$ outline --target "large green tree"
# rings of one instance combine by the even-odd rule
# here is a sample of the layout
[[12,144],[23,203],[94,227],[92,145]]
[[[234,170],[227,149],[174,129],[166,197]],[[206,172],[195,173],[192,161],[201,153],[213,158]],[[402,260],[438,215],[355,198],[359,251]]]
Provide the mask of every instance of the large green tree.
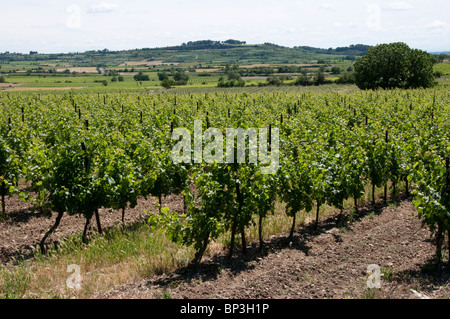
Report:
[[404,43],[398,42],[397,43],[383,44],[378,45],[369,49],[366,55],[359,60],[355,62],[355,78],[357,86],[362,89],[373,89],[382,88],[386,89],[397,88],[405,88],[432,87],[435,83],[433,73],[433,66],[435,59],[429,53],[416,49],[412,49]]

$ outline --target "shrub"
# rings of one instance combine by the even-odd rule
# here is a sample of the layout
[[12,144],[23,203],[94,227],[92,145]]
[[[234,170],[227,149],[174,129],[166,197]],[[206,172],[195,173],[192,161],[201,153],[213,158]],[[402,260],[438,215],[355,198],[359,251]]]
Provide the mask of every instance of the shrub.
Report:
[[337,85],[338,84],[354,84],[355,82],[355,78],[354,73],[346,73],[342,75],[336,80]]

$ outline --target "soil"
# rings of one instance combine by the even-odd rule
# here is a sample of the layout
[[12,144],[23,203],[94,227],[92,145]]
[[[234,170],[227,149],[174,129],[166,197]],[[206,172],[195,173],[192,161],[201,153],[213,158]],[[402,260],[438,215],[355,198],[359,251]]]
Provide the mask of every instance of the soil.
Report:
[[[6,222],[0,222],[0,260],[4,265],[20,257],[31,257],[44,235],[55,222],[57,214],[55,213],[49,216],[33,209],[33,204],[21,201],[15,196],[6,196],[6,206],[7,218]],[[47,238],[46,245],[48,246],[57,244],[62,239],[83,232],[84,226],[86,221],[84,217],[64,214],[58,227],[52,235]],[[146,212],[154,212],[158,209],[156,205],[158,199],[149,197],[147,200],[140,198],[136,207],[126,209],[124,221],[127,225],[146,218]],[[100,208],[99,212],[102,229],[116,225],[122,224],[122,211],[112,211]],[[162,199],[162,206],[168,206],[177,211],[182,211],[183,207],[183,202],[181,196],[171,195]],[[97,232],[97,225],[94,217],[91,219],[89,232]]]
[[128,61],[121,64],[119,66],[123,67],[142,66],[149,66],[168,65],[179,65],[179,63],[164,63],[161,61],[160,60],[156,61],[148,61],[142,60],[144,61]]
[[[153,299],[170,297],[176,299],[339,299],[351,298],[408,299],[449,298],[450,294],[449,280],[450,274],[447,262],[441,263],[441,274],[437,280],[437,267],[433,261],[435,249],[429,231],[422,228],[420,220],[413,215],[416,211],[410,201],[404,200],[396,207],[378,207],[374,210],[369,207],[362,210],[355,221],[351,222],[337,215],[322,221],[316,231],[311,223],[299,229],[291,241],[284,237],[275,237],[265,245],[262,253],[257,245],[251,246],[245,259],[237,252],[231,262],[226,259],[226,252],[205,259],[198,269],[187,267],[172,273],[145,279],[122,286],[96,297],[100,298]],[[373,264],[378,265],[380,270],[380,288],[368,288],[367,284],[369,279],[368,266]]]
[[74,90],[83,89],[87,87],[12,87],[10,88],[6,88],[5,91],[55,91]]
[[8,83],[0,83],[0,89],[5,89],[12,88],[23,85],[23,83],[12,83],[6,82]]
[[220,69],[216,68],[211,68],[203,69],[199,68],[201,69],[196,69],[195,72],[198,73],[209,73],[220,71]]
[[[421,227],[421,221],[414,215],[416,211],[409,199],[403,199],[398,205],[363,207],[351,221],[348,214],[331,216],[321,221],[316,230],[312,221],[297,229],[291,240],[284,236],[275,236],[266,242],[262,251],[256,244],[248,246],[248,256],[242,256],[237,246],[231,261],[226,258],[227,251],[219,251],[214,255],[204,257],[200,266],[196,268],[189,266],[173,272],[129,283],[94,297],[98,299],[157,299],[169,296],[178,299],[300,299],[386,298],[405,299],[430,298],[450,298],[450,270],[446,260],[441,264],[440,277],[437,276],[437,267],[434,261],[435,248],[433,238],[427,229]],[[31,204],[22,202],[15,197],[7,197],[6,204],[8,220],[0,224],[0,260],[5,264],[22,254],[31,254],[33,249],[54,222],[56,213],[49,218],[38,212],[33,211]],[[83,230],[85,220],[80,217],[64,215],[58,230],[46,241],[51,244]],[[126,210],[126,223],[131,223],[145,217],[144,211],[155,211],[157,199],[140,200],[137,207]],[[368,265],[378,265],[381,273],[381,288],[367,288]],[[99,210],[103,228],[121,223],[121,213]],[[181,197],[173,195],[163,199],[163,205],[182,212],[183,202]],[[91,223],[94,232],[96,227],[94,218]]]
[[70,68],[60,68],[56,69],[56,72],[63,72],[68,69],[71,73],[73,72],[84,73],[82,72],[88,73],[92,73],[97,74],[98,72],[97,67],[72,67]]

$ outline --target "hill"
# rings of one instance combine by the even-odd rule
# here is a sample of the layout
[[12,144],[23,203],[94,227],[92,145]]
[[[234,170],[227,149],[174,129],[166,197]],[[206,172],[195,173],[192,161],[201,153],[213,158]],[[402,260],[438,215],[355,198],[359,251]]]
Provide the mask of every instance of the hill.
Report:
[[324,49],[302,46],[290,48],[271,43],[255,44],[248,44],[244,41],[234,40],[220,41],[202,40],[200,41],[192,41],[176,46],[157,48],[146,48],[118,51],[111,51],[107,49],[72,53],[42,54],[32,50],[29,54],[6,52],[0,54],[0,60],[2,64],[21,61],[41,63],[47,62],[63,63],[70,67],[95,67],[100,66],[111,67],[134,61],[143,61],[148,62],[157,61],[162,63],[173,64],[209,65],[213,66],[229,64],[251,65],[256,64],[295,64],[316,63],[320,61],[334,62],[354,59],[365,54],[370,46],[360,44],[344,47]]

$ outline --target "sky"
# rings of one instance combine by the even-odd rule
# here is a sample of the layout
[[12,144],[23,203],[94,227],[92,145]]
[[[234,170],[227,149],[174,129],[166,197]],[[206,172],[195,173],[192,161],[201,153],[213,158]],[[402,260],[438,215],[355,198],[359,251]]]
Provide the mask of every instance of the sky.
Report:
[[318,0],[312,1],[270,0],[225,0],[221,1],[203,0],[180,1],[110,0],[0,0],[0,53],[5,51],[27,53],[31,51],[46,53],[83,52],[89,50],[123,50],[139,48],[151,48],[178,45],[184,42],[200,40],[219,40],[236,39],[252,44],[269,42],[289,47],[302,46],[333,48],[355,44],[377,45],[381,43],[404,42],[413,47],[431,52],[450,51],[450,0],[430,0],[426,1],[410,0],[401,1],[363,0]]

